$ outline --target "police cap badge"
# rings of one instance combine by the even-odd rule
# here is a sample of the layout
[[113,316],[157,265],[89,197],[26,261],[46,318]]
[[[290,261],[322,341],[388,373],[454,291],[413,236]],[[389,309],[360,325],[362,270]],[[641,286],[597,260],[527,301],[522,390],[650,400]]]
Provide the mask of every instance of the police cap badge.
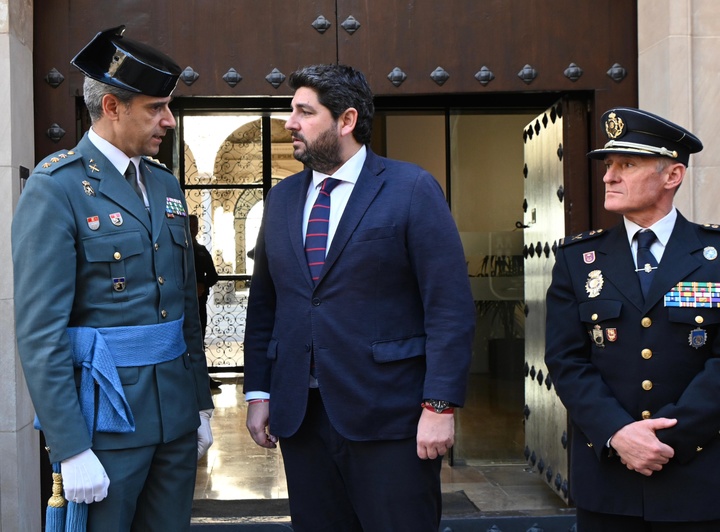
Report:
[[607,153],[617,153],[650,156],[663,156],[671,158],[687,166],[690,154],[701,151],[703,146],[700,140],[687,130],[661,117],[648,112],[633,108],[619,107],[606,111],[601,120],[608,140],[603,148],[592,151],[587,156],[593,159],[603,159]]

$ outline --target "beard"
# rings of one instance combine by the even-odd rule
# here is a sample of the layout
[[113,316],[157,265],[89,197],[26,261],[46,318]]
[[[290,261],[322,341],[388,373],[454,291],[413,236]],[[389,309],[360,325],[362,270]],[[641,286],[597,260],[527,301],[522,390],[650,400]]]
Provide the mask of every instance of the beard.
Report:
[[293,135],[298,139],[302,141],[305,145],[305,149],[296,149],[293,154],[296,159],[311,169],[321,173],[328,174],[335,170],[342,165],[339,140],[337,133],[333,125],[321,133],[315,141],[309,142],[302,135]]

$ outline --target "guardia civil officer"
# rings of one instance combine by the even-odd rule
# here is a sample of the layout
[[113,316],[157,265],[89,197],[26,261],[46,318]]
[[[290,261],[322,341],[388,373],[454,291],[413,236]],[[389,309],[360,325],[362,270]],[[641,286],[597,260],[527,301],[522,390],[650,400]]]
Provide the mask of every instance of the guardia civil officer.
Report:
[[66,499],[88,505],[88,530],[117,531],[176,531],[189,529],[197,461],[213,441],[209,421],[213,408],[201,338],[191,237],[184,194],[169,169],[148,157],[156,155],[166,132],[176,124],[168,105],[181,70],[173,60],[146,45],[123,37],[124,25],[97,34],[71,62],[85,74],[84,96],[93,125],[75,148],[50,155],[35,168],[21,196],[12,224],[17,342],[26,379],[52,463],[60,463]]
[[605,161],[605,209],[624,215],[620,226],[567,237],[559,248],[547,297],[546,362],[558,393],[569,412],[573,427],[571,451],[571,495],[577,506],[578,531],[693,531],[720,531],[720,372],[720,230],[718,225],[700,225],[687,221],[673,205],[674,197],[685,176],[690,154],[701,151],[702,142],[687,130],[659,116],[634,108],[613,108],[601,117],[608,143],[588,156]]

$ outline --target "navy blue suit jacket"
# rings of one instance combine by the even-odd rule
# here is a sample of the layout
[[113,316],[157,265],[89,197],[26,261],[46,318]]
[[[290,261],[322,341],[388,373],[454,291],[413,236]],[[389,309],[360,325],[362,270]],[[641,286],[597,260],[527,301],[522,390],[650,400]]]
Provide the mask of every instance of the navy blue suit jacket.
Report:
[[[557,391],[568,410],[574,427],[571,449],[571,493],[577,506],[591,511],[638,516],[657,521],[687,521],[720,519],[717,495],[720,489],[720,308],[678,308],[664,305],[664,295],[681,281],[720,282],[720,259],[714,258],[720,248],[720,232],[717,226],[702,226],[688,222],[680,213],[651,285],[647,301],[643,299],[624,225],[605,231],[587,233],[566,239],[558,251],[547,299],[546,362]],[[605,445],[609,438],[624,425],[649,417],[678,418],[676,426],[657,432],[659,439],[674,448],[676,454],[664,468],[648,477],[627,469]],[[691,333],[708,335],[702,345],[690,345]],[[603,281],[598,292],[598,271]]]
[[316,373],[328,416],[336,429],[350,440],[398,439],[415,436],[423,398],[445,399],[459,405],[464,404],[475,319],[463,249],[443,193],[436,180],[417,165],[381,158],[368,150],[367,157],[336,231],[317,285],[312,282],[303,247],[303,208],[312,173],[309,169],[287,178],[273,188],[267,198],[261,230],[257,242],[245,338],[245,391],[270,391],[270,432],[283,438],[294,434],[303,420],[307,402],[311,353],[314,349]]

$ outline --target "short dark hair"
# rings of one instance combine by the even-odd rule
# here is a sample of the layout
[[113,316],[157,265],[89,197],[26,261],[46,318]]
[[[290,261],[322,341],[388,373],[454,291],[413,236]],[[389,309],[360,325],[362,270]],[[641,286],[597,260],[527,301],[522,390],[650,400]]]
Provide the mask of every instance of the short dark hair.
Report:
[[374,111],[373,94],[365,77],[362,73],[347,65],[325,64],[307,66],[292,73],[289,78],[288,83],[291,89],[296,90],[302,87],[309,87],[317,92],[319,102],[329,110],[336,121],[342,113],[349,108],[355,108],[358,113],[357,123],[353,133],[354,138],[361,144],[370,144]]

